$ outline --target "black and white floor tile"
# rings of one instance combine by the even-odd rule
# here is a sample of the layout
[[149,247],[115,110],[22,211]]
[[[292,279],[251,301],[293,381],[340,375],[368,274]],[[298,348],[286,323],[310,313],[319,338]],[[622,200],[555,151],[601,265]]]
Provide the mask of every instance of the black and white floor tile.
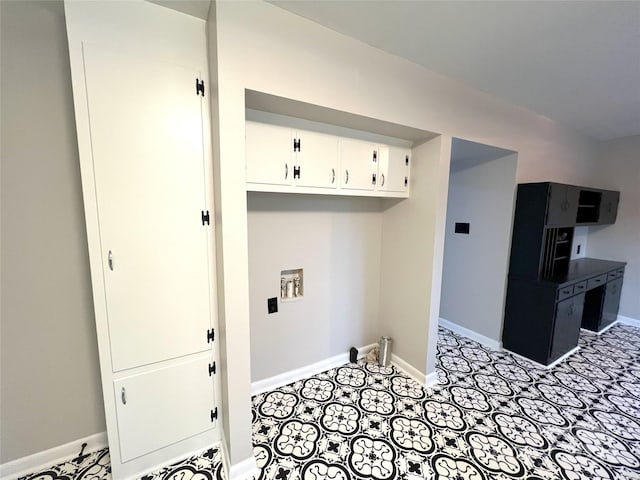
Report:
[[253,398],[253,431],[254,453],[261,471],[259,480],[362,480],[415,479],[460,480],[516,479],[535,480],[640,480],[640,328],[617,326],[600,336],[584,332],[580,341],[581,351],[550,370],[508,353],[489,350],[475,342],[440,328],[438,346],[438,386],[426,390],[393,367],[385,368],[363,363],[345,365]]
[[[579,352],[550,370],[508,353],[489,350],[473,341],[441,328],[438,335],[438,386],[426,390],[393,367],[383,368],[368,363],[348,364],[252,398],[254,455],[261,470],[258,480],[386,480],[390,479],[467,480],[640,480],[640,329],[618,324],[601,336],[582,332]],[[109,452],[105,449],[24,477],[19,480],[105,480],[110,478]],[[213,448],[146,476],[142,480],[224,480],[220,449]]]
[[[89,454],[80,456],[69,461],[35,473],[21,477],[17,480],[111,480],[111,473],[109,451],[105,448]],[[144,476],[139,480],[227,480],[223,468],[221,452],[219,448],[215,447]]]

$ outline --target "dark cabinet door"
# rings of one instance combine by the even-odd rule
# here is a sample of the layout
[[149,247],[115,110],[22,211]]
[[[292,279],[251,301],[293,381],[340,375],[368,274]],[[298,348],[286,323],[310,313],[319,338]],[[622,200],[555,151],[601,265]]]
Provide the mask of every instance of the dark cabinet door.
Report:
[[598,224],[614,224],[616,219],[620,193],[615,191],[602,191],[602,195],[599,212]]
[[551,183],[549,186],[546,221],[546,226],[573,226],[576,222],[579,194],[579,189],[571,185],[567,185]]
[[580,331],[584,299],[584,294],[580,294],[557,303],[550,348],[549,363],[553,362],[577,346]]
[[607,283],[605,293],[602,311],[602,318],[599,326],[599,330],[613,323],[617,318],[622,286],[622,277]]

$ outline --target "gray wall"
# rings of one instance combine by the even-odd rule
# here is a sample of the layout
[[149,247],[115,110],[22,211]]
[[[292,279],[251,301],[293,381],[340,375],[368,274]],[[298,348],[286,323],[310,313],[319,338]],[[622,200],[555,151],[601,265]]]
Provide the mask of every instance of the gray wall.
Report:
[[[323,360],[338,354],[347,353],[350,346],[360,347],[376,341],[379,335],[378,301],[380,292],[380,262],[382,227],[381,203],[379,199],[259,193],[248,193],[248,208],[251,356],[252,381],[260,380]],[[267,314],[267,297],[279,297],[281,270],[302,268],[304,272],[304,298],[285,303],[278,300],[279,312]]]
[[[503,312],[510,245],[516,180],[517,155],[513,154],[487,160],[482,151],[486,148],[477,144],[477,157],[470,150],[465,157],[456,158],[456,140],[454,140],[449,185],[440,313],[440,317],[498,342],[501,338]],[[470,235],[454,233],[455,222],[470,222]]]
[[1,136],[2,177],[1,182],[1,295],[0,420],[1,426],[0,463],[6,462],[105,430],[85,230],[64,15],[62,2],[15,2],[1,1]]
[[640,136],[633,136],[602,143],[599,161],[596,166],[596,172],[594,186],[621,191],[617,220],[614,225],[589,228],[588,257],[618,260],[628,262],[625,273],[619,314],[640,321]]

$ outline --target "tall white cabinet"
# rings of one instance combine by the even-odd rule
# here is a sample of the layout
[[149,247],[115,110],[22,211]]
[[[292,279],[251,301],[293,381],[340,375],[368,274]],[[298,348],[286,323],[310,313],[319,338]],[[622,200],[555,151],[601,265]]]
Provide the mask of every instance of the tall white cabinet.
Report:
[[207,93],[205,22],[147,2],[69,2],[65,3],[81,169],[104,400],[113,476],[117,479],[137,475],[171,459],[208,446],[219,438],[215,342],[216,312],[210,145]]

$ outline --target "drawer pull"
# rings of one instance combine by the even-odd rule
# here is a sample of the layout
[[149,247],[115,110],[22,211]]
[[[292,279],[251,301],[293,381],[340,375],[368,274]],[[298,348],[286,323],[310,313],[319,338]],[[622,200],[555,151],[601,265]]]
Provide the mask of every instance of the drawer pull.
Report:
[[332,178],[331,183],[334,184],[335,180],[335,168],[332,168]]
[[561,292],[565,295],[567,295],[571,294],[571,290],[570,289],[566,289]]
[[584,290],[585,286],[586,285],[579,284],[581,285],[576,285],[575,288],[577,290]]
[[126,396],[126,391],[124,387],[122,387],[121,392],[121,399],[123,404],[126,405],[127,401]]

